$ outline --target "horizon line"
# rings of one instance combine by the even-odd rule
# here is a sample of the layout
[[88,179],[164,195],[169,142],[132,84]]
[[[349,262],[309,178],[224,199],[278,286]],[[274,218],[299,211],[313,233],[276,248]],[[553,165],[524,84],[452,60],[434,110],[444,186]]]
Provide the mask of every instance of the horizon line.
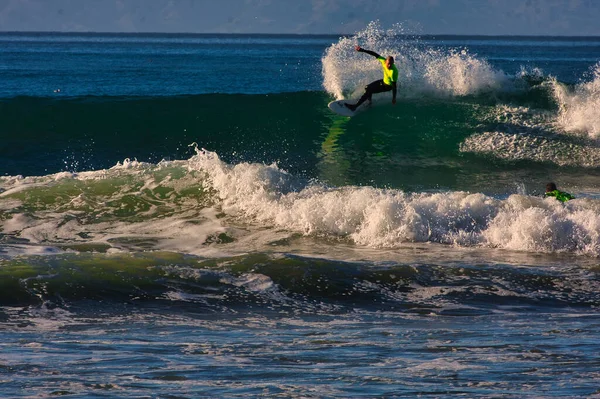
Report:
[[[212,35],[249,36],[253,35],[262,36],[343,36],[350,37],[356,35],[356,33],[282,33],[240,32],[163,32],[147,31],[131,32],[109,31],[57,31],[15,30],[5,31],[0,29],[0,34],[63,34],[67,35],[72,34],[106,34],[139,35],[147,34],[150,35]],[[406,33],[395,35],[411,37],[420,36],[471,37],[534,37],[539,38],[543,37],[560,38],[592,38],[596,37],[600,38],[600,35],[575,35],[525,34],[473,34],[451,33]]]

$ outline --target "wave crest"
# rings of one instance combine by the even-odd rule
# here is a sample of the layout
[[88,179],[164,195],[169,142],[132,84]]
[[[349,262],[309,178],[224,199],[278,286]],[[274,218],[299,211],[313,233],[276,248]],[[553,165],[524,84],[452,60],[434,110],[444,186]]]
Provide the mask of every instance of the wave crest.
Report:
[[222,201],[223,210],[233,216],[240,216],[251,222],[306,234],[348,238],[358,245],[376,248],[395,248],[406,242],[431,242],[466,247],[478,246],[537,252],[569,252],[596,256],[600,255],[600,221],[597,200],[576,200],[564,205],[556,200],[522,195],[511,195],[506,201],[479,193],[457,192],[425,193],[406,193],[400,190],[350,186],[331,188],[318,184],[296,185],[296,189],[290,189],[294,178],[274,165],[243,164],[229,165],[219,160],[216,154],[200,150],[190,161],[190,168],[207,172],[207,180]]
[[557,120],[558,124],[567,132],[572,133],[578,133],[596,140],[600,139],[600,115],[597,110],[600,109],[600,63],[597,63],[591,70],[591,81],[578,84],[573,87],[570,87],[555,80],[552,81],[554,97],[558,105],[559,109]]

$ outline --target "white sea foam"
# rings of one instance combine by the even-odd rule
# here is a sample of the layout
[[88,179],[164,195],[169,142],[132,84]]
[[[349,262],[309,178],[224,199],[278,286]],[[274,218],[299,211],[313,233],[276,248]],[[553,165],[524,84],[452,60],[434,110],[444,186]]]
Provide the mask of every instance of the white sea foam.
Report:
[[[51,176],[34,180],[32,190],[22,201],[34,201],[26,204],[40,209],[7,211],[0,223],[0,233],[19,240],[9,245],[19,245],[17,252],[22,253],[25,239],[31,245],[60,248],[66,242],[70,251],[77,244],[92,243],[108,245],[104,250],[163,250],[218,257],[214,250],[236,253],[270,249],[271,242],[297,234],[337,238],[367,248],[398,248],[407,243],[429,242],[462,247],[502,248],[530,252],[567,252],[600,256],[600,202],[592,199],[576,199],[564,204],[554,200],[517,194],[503,200],[479,193],[457,192],[406,193],[400,190],[350,186],[334,187],[302,181],[273,164],[269,165],[248,163],[230,164],[222,161],[216,153],[197,150],[197,154],[188,160],[150,166],[140,165],[124,169],[119,168],[95,172],[97,181],[89,181],[91,174],[83,178],[94,190],[81,193],[71,188],[82,179],[81,174],[57,181]],[[38,204],[57,183],[60,196],[54,202]],[[258,290],[272,283],[256,280]],[[210,244],[219,241],[222,233],[225,238],[218,247]],[[197,198],[199,194],[208,203],[202,205]],[[105,194],[107,178],[111,188]],[[21,186],[24,181],[14,181],[15,186]],[[12,195],[2,200],[15,201]],[[23,197],[21,191],[14,196]]]
[[377,22],[372,22],[364,30],[351,37],[343,37],[327,49],[322,61],[323,85],[326,91],[337,99],[352,97],[361,94],[364,85],[381,78],[381,65],[371,57],[353,50],[355,45],[374,51],[383,56],[393,55],[399,74],[400,96],[413,97],[425,94],[441,97],[470,95],[501,88],[510,79],[505,73],[494,68],[486,61],[470,53],[466,48],[454,49],[447,51],[423,46],[415,39],[406,39],[403,34],[408,33],[399,25],[384,31]]
[[441,371],[449,371],[453,372],[467,370],[481,369],[485,369],[487,367],[478,365],[468,364],[464,364],[458,361],[449,361],[443,358],[439,358],[429,361],[425,361],[419,364],[409,368],[409,372],[414,372],[418,371],[436,375]]
[[[126,160],[111,169],[73,174],[60,173],[46,176],[22,178],[5,178],[0,184],[3,189],[2,203],[11,205],[13,209],[8,208],[0,221],[0,232],[18,239],[19,245],[9,244],[3,252],[5,256],[24,253],[33,254],[46,254],[55,253],[47,243],[73,246],[90,242],[110,245],[109,252],[133,249],[173,250],[194,253],[207,251],[203,245],[209,237],[228,232],[216,216],[213,208],[199,206],[197,197],[182,195],[181,191],[196,187],[197,192],[201,192],[197,177],[192,174],[173,179],[170,172],[182,171],[177,162],[155,165]],[[48,200],[47,190],[56,190],[56,198]],[[35,207],[35,211],[30,210],[18,211],[25,202],[25,207]],[[161,170],[171,166],[172,170]]]
[[600,148],[562,141],[555,138],[500,132],[486,132],[469,136],[460,146],[460,151],[482,154],[486,154],[495,158],[503,159],[511,161],[519,161],[523,160],[539,162],[547,162],[562,166],[588,167],[593,168],[600,166]]
[[503,201],[478,193],[457,192],[408,194],[398,190],[387,190],[368,187],[329,188],[315,183],[294,191],[289,190],[292,178],[274,165],[245,164],[229,165],[221,161],[215,153],[200,151],[189,163],[190,169],[206,171],[209,182],[222,202],[223,211],[248,221],[312,235],[325,235],[346,237],[357,244],[369,247],[392,248],[406,242],[435,242],[459,246],[478,246],[540,252],[570,252],[593,255],[600,255],[600,204],[593,200],[574,200],[564,204],[552,199],[514,195]]
[[238,277],[229,276],[225,276],[220,279],[221,283],[229,284],[233,285],[237,287],[242,287],[251,292],[257,293],[261,293],[273,290],[276,288],[271,278],[265,275],[253,273],[246,273]]
[[503,205],[496,217],[492,219],[482,234],[488,244],[503,248],[537,252],[576,252],[596,255],[600,254],[600,215],[597,202],[573,201],[564,205],[552,198],[541,200],[523,196],[513,195]]
[[[465,139],[459,148],[461,152],[467,152],[481,154],[510,161],[528,161],[553,163],[562,166],[569,166],[593,168],[600,166],[600,149],[593,141],[565,136],[565,126],[561,124],[562,113],[567,112],[565,107],[558,113],[533,109],[526,107],[499,105],[485,112],[482,118],[495,125],[498,130],[484,132],[475,134]],[[552,79],[544,83],[554,88],[563,86]]]
[[600,114],[598,111],[600,108],[600,62],[593,67],[590,74],[592,76],[590,81],[578,84],[573,87],[569,87],[555,80],[552,80],[554,97],[559,106],[559,110],[557,120],[564,130],[568,132],[582,135],[596,140],[600,139]]

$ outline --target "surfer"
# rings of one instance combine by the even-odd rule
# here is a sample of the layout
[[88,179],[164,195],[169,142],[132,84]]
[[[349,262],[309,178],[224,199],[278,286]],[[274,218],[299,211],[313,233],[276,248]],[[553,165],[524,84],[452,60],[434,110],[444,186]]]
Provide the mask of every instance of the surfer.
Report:
[[386,92],[392,90],[392,104],[396,103],[397,84],[398,76],[398,70],[394,63],[394,59],[391,55],[385,58],[375,52],[363,49],[359,45],[355,46],[355,50],[359,52],[363,52],[375,57],[382,64],[383,70],[383,79],[378,80],[371,83],[365,87],[365,92],[356,104],[345,103],[345,106],[351,110],[354,111],[363,103],[367,100],[372,101],[372,94]]
[[554,197],[558,200],[562,202],[566,202],[567,201],[575,198],[575,197],[568,193],[564,192],[558,190],[555,184],[556,183],[551,182],[546,185],[546,188],[545,197]]

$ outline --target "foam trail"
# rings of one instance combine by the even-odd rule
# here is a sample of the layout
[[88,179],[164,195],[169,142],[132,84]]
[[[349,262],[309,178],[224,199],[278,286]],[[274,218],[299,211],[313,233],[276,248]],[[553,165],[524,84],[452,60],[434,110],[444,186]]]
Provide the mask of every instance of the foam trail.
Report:
[[482,154],[509,161],[517,161],[550,162],[560,166],[565,166],[595,168],[600,164],[600,148],[596,148],[577,144],[563,142],[542,137],[501,132],[485,132],[468,137],[459,147],[460,152]]
[[399,24],[388,30],[383,30],[376,21],[372,23],[352,37],[343,37],[327,49],[322,61],[323,85],[326,91],[337,99],[355,96],[362,91],[364,85],[381,78],[381,69],[379,63],[374,62],[372,58],[354,50],[356,44],[385,56],[389,55],[394,56],[399,72],[399,80],[401,87],[401,95],[405,97],[413,97],[425,94],[441,97],[470,95],[499,89],[509,81],[509,77],[503,72],[495,69],[486,61],[478,58],[464,49],[454,49],[447,51],[424,47],[416,38],[407,38],[405,29]]
[[[593,77],[591,81],[570,86],[560,82],[552,77],[545,78],[540,70],[529,71],[522,69],[519,77],[524,80],[536,83],[536,88],[541,89],[553,99],[558,107],[553,111],[503,105],[497,105],[482,118],[494,124],[493,130],[469,136],[460,146],[460,151],[482,154],[511,161],[519,161],[550,162],[560,166],[567,166],[593,168],[600,166],[600,149],[597,144],[600,137],[600,117],[596,110],[600,107],[600,63],[593,67]],[[565,133],[569,135],[578,137],[565,137]]]

